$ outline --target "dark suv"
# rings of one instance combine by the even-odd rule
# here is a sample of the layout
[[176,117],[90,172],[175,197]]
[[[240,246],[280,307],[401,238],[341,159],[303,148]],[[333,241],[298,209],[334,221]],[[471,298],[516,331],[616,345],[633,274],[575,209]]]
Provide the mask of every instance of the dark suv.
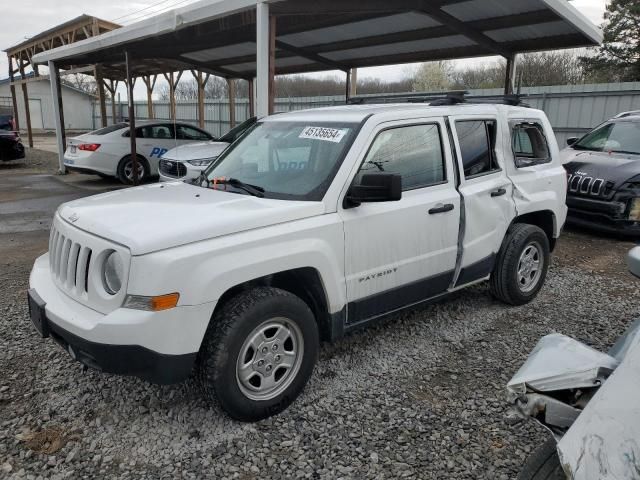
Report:
[[15,122],[12,115],[0,114],[0,161],[7,161],[25,158],[25,150],[18,133],[16,130]]
[[567,203],[569,210],[568,222],[605,231],[640,236],[640,112],[625,112],[599,126],[581,138],[570,138],[567,142],[569,147],[562,152],[563,159],[568,175],[568,188]]

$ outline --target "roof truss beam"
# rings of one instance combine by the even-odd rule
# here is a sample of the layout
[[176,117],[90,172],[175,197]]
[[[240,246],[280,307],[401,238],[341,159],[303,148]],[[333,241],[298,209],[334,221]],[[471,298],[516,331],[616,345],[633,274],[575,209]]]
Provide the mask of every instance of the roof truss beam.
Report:
[[418,11],[427,15],[440,23],[449,27],[453,30],[461,34],[490,51],[507,58],[514,53],[509,51],[479,30],[449,14],[442,10],[440,6],[435,6],[427,0],[421,0]]

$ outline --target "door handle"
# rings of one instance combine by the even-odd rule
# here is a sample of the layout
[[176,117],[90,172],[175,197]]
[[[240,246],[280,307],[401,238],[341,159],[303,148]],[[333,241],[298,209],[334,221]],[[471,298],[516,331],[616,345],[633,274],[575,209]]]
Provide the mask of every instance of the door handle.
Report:
[[500,188],[491,192],[491,197],[498,197],[506,194],[507,192],[508,191],[504,188]]
[[451,211],[455,208],[453,204],[443,204],[445,205],[438,206],[430,209],[428,212],[430,215],[433,214],[443,213]]

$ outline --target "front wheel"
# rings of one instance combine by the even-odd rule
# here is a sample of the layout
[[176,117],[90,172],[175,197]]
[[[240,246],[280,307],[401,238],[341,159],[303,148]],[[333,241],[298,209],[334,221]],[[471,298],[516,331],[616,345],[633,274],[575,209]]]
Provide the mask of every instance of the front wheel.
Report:
[[562,468],[557,451],[557,445],[555,439],[551,438],[532,453],[527,460],[517,478],[517,480],[566,480],[567,478]]
[[302,391],[311,375],[318,355],[319,337],[315,318],[306,303],[291,293],[271,287],[260,287],[239,294],[227,302],[213,317],[199,353],[196,378],[207,400],[217,401],[232,418],[242,421],[256,421],[277,414],[289,406]]
[[498,254],[490,282],[490,288],[493,296],[511,305],[522,305],[531,301],[538,293],[544,284],[550,261],[550,252],[549,241],[544,231],[537,226],[526,224],[514,224],[508,231]]

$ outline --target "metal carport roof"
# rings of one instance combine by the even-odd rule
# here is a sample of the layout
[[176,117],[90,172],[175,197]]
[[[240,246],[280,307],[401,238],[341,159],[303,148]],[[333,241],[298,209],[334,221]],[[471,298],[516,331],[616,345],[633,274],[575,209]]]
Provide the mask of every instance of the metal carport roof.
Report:
[[133,76],[190,68],[195,68],[229,78],[252,78],[256,76],[256,4],[267,3],[275,20],[276,39],[275,74],[282,74],[394,64],[411,62],[493,55],[511,56],[515,53],[596,45],[602,41],[601,31],[565,0],[392,0],[216,0],[205,0],[119,29],[96,37],[36,55],[34,61],[41,63],[53,60],[62,68],[84,64],[103,63],[106,76],[124,79],[123,50],[130,51]]
[[[98,63],[101,74],[110,79],[128,79],[131,131],[135,132],[135,121],[132,101],[134,77],[191,69],[228,78],[249,79],[251,92],[256,77],[256,110],[259,118],[273,111],[274,75],[336,69],[347,72],[347,92],[351,81],[351,68],[423,61],[497,55],[507,58],[506,92],[513,86],[515,53],[600,44],[602,37],[601,31],[565,0],[205,0],[95,37],[37,54],[32,60],[37,63],[50,62],[58,126],[58,142],[61,170],[64,171],[64,125],[58,78],[59,69]],[[131,135],[131,154],[136,166],[135,133]],[[104,112],[104,95],[101,94],[101,111]],[[169,84],[172,92],[175,87],[172,76]],[[199,90],[204,90],[198,76]]]

